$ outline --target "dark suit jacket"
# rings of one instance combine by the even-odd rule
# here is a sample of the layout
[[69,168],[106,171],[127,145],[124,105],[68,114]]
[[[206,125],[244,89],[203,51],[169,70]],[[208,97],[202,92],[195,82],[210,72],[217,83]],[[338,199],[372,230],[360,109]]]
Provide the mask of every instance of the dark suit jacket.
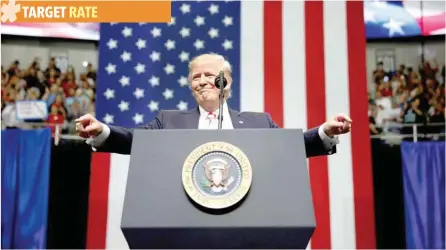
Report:
[[[197,129],[200,115],[198,108],[187,111],[170,110],[160,111],[154,120],[142,127],[135,129]],[[280,128],[272,119],[269,114],[256,112],[240,112],[230,109],[228,109],[234,128],[235,129],[240,129],[249,128],[249,129]],[[100,152],[109,152],[123,154],[130,154],[133,135],[133,129],[129,129],[115,126],[109,126],[111,131],[109,136],[103,145],[96,150]],[[316,127],[304,132],[304,136],[306,152],[307,157],[326,155],[336,153],[336,146],[329,150],[326,149],[318,133],[318,127]]]

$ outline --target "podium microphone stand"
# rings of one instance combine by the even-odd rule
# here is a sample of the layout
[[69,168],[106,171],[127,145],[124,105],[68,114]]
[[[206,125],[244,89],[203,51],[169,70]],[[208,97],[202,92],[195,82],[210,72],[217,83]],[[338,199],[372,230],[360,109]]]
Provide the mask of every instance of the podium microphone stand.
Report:
[[220,89],[219,102],[219,106],[218,125],[218,129],[220,130],[222,129],[223,113],[223,106],[225,98],[224,93],[224,88],[226,87],[227,83],[227,81],[225,77],[224,78],[224,73],[222,70],[219,75],[215,80],[215,86]]

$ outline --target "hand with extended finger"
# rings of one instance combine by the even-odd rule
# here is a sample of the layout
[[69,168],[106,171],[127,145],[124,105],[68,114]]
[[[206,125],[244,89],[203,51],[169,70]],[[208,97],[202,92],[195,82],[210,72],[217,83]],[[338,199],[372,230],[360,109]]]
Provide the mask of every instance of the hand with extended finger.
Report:
[[344,114],[337,114],[330,119],[325,122],[323,126],[324,131],[327,135],[331,137],[337,135],[339,135],[347,133],[351,131],[351,125],[352,121],[350,117]]
[[87,114],[75,120],[76,124],[76,131],[79,136],[85,138],[95,137],[102,133],[103,129],[103,124],[90,114]]

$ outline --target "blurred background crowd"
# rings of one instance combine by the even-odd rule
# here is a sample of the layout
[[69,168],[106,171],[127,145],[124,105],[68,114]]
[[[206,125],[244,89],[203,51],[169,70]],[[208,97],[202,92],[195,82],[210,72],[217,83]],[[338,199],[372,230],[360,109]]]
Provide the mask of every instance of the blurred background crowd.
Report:
[[[39,126],[39,123],[60,124],[62,129],[61,133],[74,133],[73,120],[84,114],[90,113],[94,115],[95,109],[95,99],[96,93],[95,88],[96,76],[96,72],[91,63],[88,63],[85,72],[76,72],[72,66],[68,66],[66,72],[62,72],[56,64],[55,58],[50,58],[48,65],[40,65],[40,61],[38,57],[34,61],[24,63],[16,60],[5,68],[2,64],[1,112],[2,125],[7,128],[18,127],[30,127],[34,125]],[[43,100],[46,105],[48,116],[46,120],[33,119],[29,120],[25,120],[17,118],[17,110],[16,105],[17,101],[25,101],[28,100]]]
[[372,84],[369,95],[369,110],[370,132],[373,136],[384,133],[393,133],[397,134],[410,135],[414,133],[413,124],[422,124],[422,126],[418,126],[417,132],[424,134],[428,133],[438,137],[439,133],[445,133],[445,64],[439,66],[435,58],[433,60],[422,62],[418,65],[406,65],[402,62],[396,71],[387,71],[384,69],[383,62],[378,62],[375,69],[372,73]]

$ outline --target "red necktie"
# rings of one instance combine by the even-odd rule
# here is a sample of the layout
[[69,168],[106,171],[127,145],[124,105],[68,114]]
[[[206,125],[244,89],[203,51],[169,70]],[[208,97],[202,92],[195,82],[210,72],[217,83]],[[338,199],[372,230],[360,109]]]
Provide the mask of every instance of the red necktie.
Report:
[[217,118],[217,115],[214,113],[213,112],[209,112],[207,116],[207,117],[208,120],[212,120]]

